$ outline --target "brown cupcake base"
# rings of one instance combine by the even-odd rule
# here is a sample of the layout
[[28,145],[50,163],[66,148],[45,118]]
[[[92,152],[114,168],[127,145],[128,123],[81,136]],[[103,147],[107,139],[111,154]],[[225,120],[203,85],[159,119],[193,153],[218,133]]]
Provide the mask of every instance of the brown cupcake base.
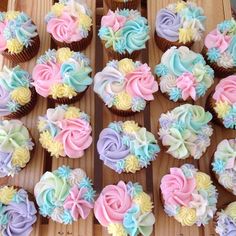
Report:
[[120,116],[125,116],[123,117],[132,116],[134,115],[138,112],[134,112],[130,109],[125,111],[121,110],[119,110],[113,106],[111,108],[107,108],[114,114]]
[[117,0],[105,0],[109,9],[113,10],[113,11],[117,9],[117,8],[120,9],[135,9],[133,10],[137,9],[139,4],[140,4],[140,0],[129,0],[126,2],[122,1],[124,2]]
[[207,53],[208,49],[204,46],[202,50],[202,54],[205,60],[210,67],[215,71],[215,75],[220,78],[224,78],[234,74],[236,73],[236,67],[225,69],[227,68],[220,67],[214,62],[215,63],[210,62],[210,61],[207,56]]
[[164,52],[166,51],[173,46],[176,46],[177,48],[183,46],[187,46],[185,47],[191,48],[193,46],[194,42],[194,41],[189,42],[184,44],[185,43],[180,43],[179,41],[173,42],[167,40],[163,38],[158,36],[156,32],[154,32],[154,35],[155,41],[160,50]]

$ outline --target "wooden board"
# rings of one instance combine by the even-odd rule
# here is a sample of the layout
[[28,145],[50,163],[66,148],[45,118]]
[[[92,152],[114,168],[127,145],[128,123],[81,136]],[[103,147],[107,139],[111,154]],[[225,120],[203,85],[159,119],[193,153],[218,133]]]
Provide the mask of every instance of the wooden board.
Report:
[[[162,96],[159,91],[155,96],[155,100],[148,105],[144,112],[131,117],[124,118],[111,114],[90,88],[85,95],[76,105],[91,116],[91,122],[93,129],[93,136],[94,140],[93,144],[86,152],[85,156],[80,159],[74,160],[64,159],[53,159],[47,155],[38,142],[38,132],[36,127],[37,119],[39,115],[45,114],[47,108],[52,105],[42,98],[39,98],[35,109],[27,116],[22,119],[24,123],[30,130],[36,142],[36,148],[34,156],[26,168],[13,178],[0,180],[0,183],[8,183],[23,187],[32,193],[35,184],[46,170],[53,170],[63,164],[73,167],[80,167],[86,170],[87,174],[92,178],[96,189],[99,192],[105,185],[115,183],[120,180],[130,181],[138,181],[144,186],[144,190],[148,192],[152,197],[155,204],[154,208],[156,219],[155,229],[152,235],[159,236],[214,236],[215,234],[212,223],[204,228],[190,227],[181,227],[179,223],[167,216],[164,212],[160,201],[159,188],[161,177],[168,172],[170,167],[179,166],[186,162],[191,163],[203,171],[210,173],[210,161],[217,145],[223,138],[235,138],[236,132],[227,130],[214,125],[214,134],[212,138],[212,144],[205,155],[198,161],[189,160],[181,161],[176,160],[162,151],[157,158],[149,168],[141,170],[136,174],[117,174],[102,164],[98,157],[96,149],[96,144],[100,131],[108,125],[110,121],[119,120],[133,119],[154,133],[157,138],[158,124],[158,119],[162,113],[179,105],[178,103],[171,102]],[[92,213],[86,221],[80,220],[72,225],[64,226],[39,217],[36,225],[32,234],[34,236],[42,235],[45,236],[99,236],[97,235],[107,236],[108,234],[105,229],[100,226],[94,218]],[[39,55],[52,46],[44,21],[44,17],[49,10],[53,3],[53,0],[8,0],[8,9],[25,11],[31,16],[38,27],[41,43]],[[149,0],[143,2],[142,7],[146,5],[148,9],[142,9],[142,13],[147,16],[151,29],[151,39],[149,40],[148,47],[139,59],[144,62],[149,63],[153,70],[156,64],[160,62],[161,53],[156,46],[153,38],[155,27],[155,19],[157,11],[174,0]],[[107,57],[103,50],[100,40],[96,36],[96,17],[97,19],[97,25],[101,24],[97,13],[104,13],[108,10],[104,2],[104,7],[96,11],[96,5],[102,7],[102,1],[86,0],[93,12],[93,19],[94,25],[93,30],[94,35],[91,45],[83,52],[91,59],[91,63],[93,70],[93,75],[97,72],[101,70],[107,61]],[[208,32],[215,27],[216,24],[223,20],[231,17],[230,4],[230,0],[196,0],[197,3],[204,8],[207,19],[206,31]],[[220,193],[218,207],[220,208],[225,204],[235,200],[236,198],[230,194],[221,187],[215,182]],[[29,62],[20,64],[31,73],[36,61],[37,56]],[[15,66],[0,56],[0,68],[4,65],[11,66]],[[201,49],[202,43],[199,43],[193,47],[198,53]],[[205,97],[195,104],[205,106]]]

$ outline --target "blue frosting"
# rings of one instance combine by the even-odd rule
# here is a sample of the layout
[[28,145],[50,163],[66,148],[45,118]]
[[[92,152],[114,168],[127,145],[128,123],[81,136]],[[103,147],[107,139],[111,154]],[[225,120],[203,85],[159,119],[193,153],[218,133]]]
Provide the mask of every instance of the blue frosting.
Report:
[[224,118],[223,123],[226,128],[236,129],[236,105],[234,105]]
[[120,122],[111,122],[108,126],[108,128],[110,128],[114,130],[119,133],[122,131],[122,123]]
[[203,15],[203,11],[202,8],[198,7],[190,7],[192,6],[184,8],[181,12],[180,10],[180,16],[181,14],[183,18],[187,20],[197,19],[198,20],[203,23],[206,19],[206,16]]
[[85,200],[92,203],[93,201],[94,203],[94,199],[95,197],[96,191],[95,191],[91,188],[89,188],[85,194],[83,196],[84,200]]
[[234,61],[234,65],[236,66],[236,35],[232,37],[230,44],[227,50],[231,56],[232,56]]
[[213,168],[213,172],[214,171],[218,174],[222,173],[223,172],[224,172],[226,164],[226,162],[220,159],[216,159],[212,164]]
[[71,171],[70,167],[64,165],[60,167],[54,172],[59,176],[57,177],[64,178],[66,178],[64,179],[68,178],[69,174],[70,176]]
[[92,189],[92,181],[87,177],[86,177],[82,179],[79,184],[79,188],[83,188]]
[[62,221],[66,224],[72,224],[73,220],[72,216],[71,215],[70,211],[66,210],[65,210],[61,216]]
[[117,161],[115,165],[117,166],[115,166],[116,170],[119,174],[123,172],[125,168],[125,160],[119,160],[118,163]]
[[216,48],[212,48],[208,50],[207,55],[207,56],[210,61],[211,62],[215,62],[219,59],[220,55],[220,51]]
[[200,84],[198,84],[196,88],[196,91],[197,97],[200,97],[205,95],[207,89],[205,85],[202,83]]
[[170,100],[174,101],[175,102],[176,102],[180,99],[182,98],[182,93],[180,89],[175,87],[174,89],[173,87],[169,93]]
[[158,64],[155,68],[155,72],[157,76],[162,77],[160,76],[164,76],[168,74],[168,68],[163,64]]
[[143,192],[143,190],[142,186],[138,183],[133,183],[130,181],[129,181],[126,186],[127,186],[127,190],[129,195],[133,198],[134,197],[142,192]]

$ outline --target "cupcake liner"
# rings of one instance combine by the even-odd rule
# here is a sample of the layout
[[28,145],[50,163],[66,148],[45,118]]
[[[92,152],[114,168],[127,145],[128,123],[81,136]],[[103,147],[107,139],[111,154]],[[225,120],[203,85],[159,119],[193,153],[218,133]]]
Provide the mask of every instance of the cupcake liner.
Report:
[[108,108],[113,114],[126,117],[127,116],[132,116],[136,114],[138,112],[134,112],[130,109],[125,111],[123,110],[119,110],[114,106],[110,107],[112,108]]
[[116,0],[105,0],[108,6],[108,8],[114,11],[118,8],[119,9],[135,9],[133,10],[137,9],[139,4],[140,4],[140,0],[128,0],[127,2]]
[[158,36],[155,30],[154,35],[155,41],[160,50],[164,52],[166,51],[173,46],[176,46],[177,48],[181,46],[185,46],[189,48],[191,48],[194,43],[194,41],[191,41],[184,44],[185,43],[180,43],[179,41],[175,42],[172,42],[167,40],[163,38]]
[[93,29],[92,26],[88,34],[87,38],[84,38],[79,41],[75,42],[68,43],[64,42],[60,42],[55,39],[52,35],[53,34],[49,34],[51,35],[51,37],[57,46],[58,48],[67,47],[76,52],[81,51],[87,48],[87,47],[90,43],[92,39],[93,35]]
[[23,51],[19,53],[13,53],[13,54],[8,51],[8,49],[2,52],[2,55],[7,58],[7,59],[12,61],[16,63],[20,63],[28,61],[37,55],[37,54],[39,50],[40,44],[40,39],[38,34],[37,36],[33,38],[30,46],[26,48],[25,46],[23,50]]
[[22,117],[28,114],[34,107],[37,101],[37,95],[34,87],[30,89],[31,91],[31,101],[23,106],[18,110],[17,111],[10,114],[6,116],[4,116],[4,119],[17,119]]
[[205,60],[210,67],[215,71],[215,75],[220,78],[224,78],[236,73],[236,67],[225,69],[227,68],[220,67],[216,64],[218,63],[213,62],[213,63],[208,60],[207,53],[208,49],[204,46],[202,50],[202,54]]

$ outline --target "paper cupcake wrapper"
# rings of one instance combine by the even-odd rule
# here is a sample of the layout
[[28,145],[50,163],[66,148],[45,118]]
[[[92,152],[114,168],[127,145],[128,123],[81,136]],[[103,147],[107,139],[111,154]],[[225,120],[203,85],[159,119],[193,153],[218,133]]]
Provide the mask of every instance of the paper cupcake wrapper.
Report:
[[117,0],[105,0],[107,4],[108,8],[114,11],[118,8],[119,9],[135,9],[133,10],[137,9],[139,4],[140,4],[140,0],[129,0],[126,2],[122,1],[124,2]]
[[119,110],[114,106],[110,107],[112,108],[107,108],[114,114],[120,116],[125,116],[123,117],[132,116],[134,115],[138,112],[134,112],[130,109],[125,111],[123,110]]
[[37,55],[37,54],[39,50],[40,44],[40,40],[38,35],[32,39],[32,42],[30,46],[26,48],[25,46],[23,50],[23,51],[19,53],[15,53],[13,54],[8,51],[8,49],[2,52],[2,55],[9,60],[14,62],[16,63],[20,63],[28,61]]
[[176,46],[178,48],[182,46],[187,46],[185,47],[191,48],[193,46],[194,42],[195,41],[191,41],[184,44],[185,43],[181,43],[177,41],[178,42],[172,42],[167,40],[163,38],[158,36],[155,30],[154,35],[155,41],[160,50],[164,52],[166,51],[173,46]]

